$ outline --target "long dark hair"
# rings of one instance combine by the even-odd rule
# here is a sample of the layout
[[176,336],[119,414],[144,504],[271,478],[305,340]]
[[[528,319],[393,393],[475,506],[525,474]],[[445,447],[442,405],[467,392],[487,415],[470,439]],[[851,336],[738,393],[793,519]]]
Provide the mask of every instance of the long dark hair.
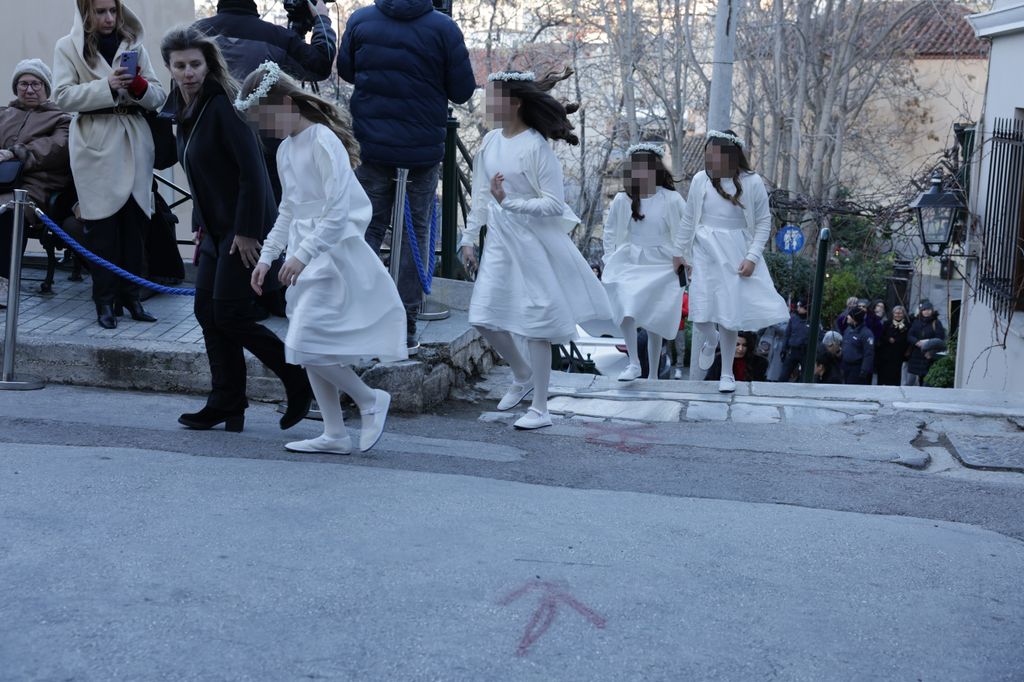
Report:
[[[83,22],[84,39],[83,56],[87,63],[92,67],[96,66],[99,55],[99,34],[96,26],[94,0],[76,0],[78,10]],[[132,44],[137,40],[137,35],[126,26],[125,19],[124,6],[121,0],[115,0],[115,6],[117,14],[115,32],[120,39]]]
[[[193,49],[197,49],[202,53],[207,66],[206,80],[210,80],[220,85],[230,100],[234,100],[239,91],[239,84],[231,75],[220,48],[214,40],[201,31],[191,26],[179,26],[169,30],[162,38],[160,49],[165,66],[170,70],[170,53]],[[176,83],[171,87],[177,89]]]
[[[719,195],[731,203],[742,208],[743,206],[740,200],[743,190],[740,180],[741,175],[745,172],[754,172],[741,146],[728,139],[719,137],[710,137],[705,144],[705,150],[710,146],[714,146],[727,156],[732,174],[732,178],[736,188],[736,195],[731,195],[724,191],[719,178],[711,177],[711,184]],[[735,131],[727,130],[723,132],[736,137]]]
[[575,72],[567,66],[562,72],[550,72],[540,79],[532,81],[510,80],[495,81],[495,86],[501,88],[502,93],[520,100],[519,114],[524,123],[541,134],[546,139],[563,140],[572,145],[579,145],[579,138],[573,133],[574,127],[567,117],[579,109],[578,103],[561,103],[548,93],[558,83],[568,78]]
[[[347,111],[318,96],[303,89],[299,83],[282,72],[279,79],[270,89],[265,97],[261,98],[258,104],[283,104],[285,96],[289,97],[301,116],[309,121],[324,125],[336,135],[345,147],[352,168],[356,168],[360,162],[360,147],[353,134],[351,120]],[[250,96],[252,92],[258,88],[266,72],[265,68],[258,68],[247,76],[242,84],[239,96],[244,99]]]
[[624,187],[626,193],[631,199],[632,218],[638,222],[646,217],[640,212],[641,204],[640,189],[639,184],[630,177],[630,169],[632,164],[639,161],[646,163],[647,167],[655,171],[656,185],[675,192],[675,179],[665,165],[661,156],[649,151],[637,151],[630,155],[629,165],[626,169]]

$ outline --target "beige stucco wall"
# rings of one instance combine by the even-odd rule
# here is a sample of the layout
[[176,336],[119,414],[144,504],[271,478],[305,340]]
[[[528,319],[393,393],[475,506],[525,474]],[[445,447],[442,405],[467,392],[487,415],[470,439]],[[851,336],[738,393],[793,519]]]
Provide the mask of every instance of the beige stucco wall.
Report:
[[[54,46],[58,39],[70,31],[74,15],[77,11],[75,0],[33,0],[26,2],[3,1],[3,20],[0,24],[0,73],[5,95],[11,95],[9,87],[9,77],[18,61],[28,57],[41,58],[52,67]],[[126,4],[142,19],[145,30],[145,43],[163,83],[167,84],[169,76],[163,66],[159,53],[159,44],[162,34],[172,26],[194,21],[194,0],[137,0]]]

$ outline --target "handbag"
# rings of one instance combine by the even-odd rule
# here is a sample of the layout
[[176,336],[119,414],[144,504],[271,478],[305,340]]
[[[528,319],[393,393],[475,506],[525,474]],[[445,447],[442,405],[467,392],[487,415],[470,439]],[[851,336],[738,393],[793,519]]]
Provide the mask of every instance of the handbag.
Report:
[[173,131],[173,116],[167,113],[159,112],[146,112],[145,117],[150,129],[153,138],[155,153],[154,170],[164,170],[173,166],[178,162],[177,151],[177,141]]
[[24,165],[22,161],[17,159],[13,159],[6,161],[0,162],[0,192],[8,192],[18,188],[21,183]]

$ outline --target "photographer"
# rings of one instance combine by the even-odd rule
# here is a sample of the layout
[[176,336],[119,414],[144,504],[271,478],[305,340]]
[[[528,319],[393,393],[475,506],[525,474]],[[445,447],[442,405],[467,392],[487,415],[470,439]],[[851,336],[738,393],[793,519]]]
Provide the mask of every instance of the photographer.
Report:
[[[353,12],[344,33],[338,57],[338,75],[355,86],[350,104],[355,136],[361,147],[362,164],[355,172],[373,205],[373,216],[366,233],[366,240],[377,252],[389,227],[395,192],[396,168],[410,169],[407,192],[418,245],[425,246],[444,148],[449,101],[461,104],[469,100],[477,85],[462,33],[450,16],[436,10],[431,0],[376,0],[375,4]],[[410,248],[403,249],[397,286],[407,312],[409,352],[416,352],[416,317],[423,294]]]
[[[285,72],[299,80],[316,82],[330,77],[336,53],[337,36],[332,26],[325,3],[321,0],[314,3],[301,0],[293,2],[294,10],[288,14],[293,24],[288,28],[262,20],[254,0],[219,0],[216,15],[196,22],[195,27],[214,39],[218,44],[234,78],[241,81],[266,60],[277,62]],[[310,43],[305,43],[304,28],[312,25],[312,37]]]

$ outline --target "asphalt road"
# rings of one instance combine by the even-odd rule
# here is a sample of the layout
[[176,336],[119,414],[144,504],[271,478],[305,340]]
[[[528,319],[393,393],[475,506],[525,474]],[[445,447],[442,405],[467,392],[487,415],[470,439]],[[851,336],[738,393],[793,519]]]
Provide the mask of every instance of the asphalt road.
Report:
[[[0,397],[0,679],[667,679],[881,679],[1012,680],[1024,678],[1024,595],[1018,587],[1024,561],[1024,475],[963,470],[942,448],[944,432],[989,433],[1006,429],[1001,422],[950,417],[889,417],[825,427],[704,423],[654,424],[571,421],[537,433],[518,433],[504,423],[479,420],[494,404],[452,403],[433,415],[393,418],[379,447],[367,455],[308,457],[283,452],[283,441],[318,433],[316,421],[282,434],[271,406],[251,407],[243,434],[185,431],[174,422],[178,413],[199,407],[196,398],[50,386],[43,391]],[[920,472],[887,461],[910,450],[928,451],[934,462]]]

